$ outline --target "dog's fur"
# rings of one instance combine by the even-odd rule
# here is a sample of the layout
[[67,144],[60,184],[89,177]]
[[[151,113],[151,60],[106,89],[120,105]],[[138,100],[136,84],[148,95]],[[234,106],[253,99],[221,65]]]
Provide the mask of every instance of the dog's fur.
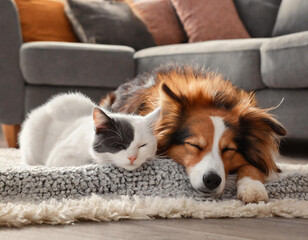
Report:
[[284,136],[286,132],[282,125],[269,114],[267,109],[262,109],[258,107],[253,93],[249,93],[233,86],[230,82],[223,79],[221,75],[195,70],[191,67],[174,67],[170,69],[161,69],[151,74],[144,74],[132,81],[124,84],[101,101],[101,105],[108,107],[113,111],[145,115],[161,105],[162,109],[162,116],[156,124],[156,135],[158,142],[158,153],[167,156],[185,166],[193,187],[198,191],[209,192],[220,195],[224,189],[226,176],[231,172],[237,172],[238,198],[246,202],[268,201],[268,196],[263,184],[270,173],[279,172],[274,162],[273,155],[278,152],[279,136]]

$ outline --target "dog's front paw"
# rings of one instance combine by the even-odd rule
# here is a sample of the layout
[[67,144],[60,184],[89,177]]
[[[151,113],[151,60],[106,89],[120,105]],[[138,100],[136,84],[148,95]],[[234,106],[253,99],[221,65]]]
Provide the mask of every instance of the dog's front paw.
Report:
[[260,181],[251,179],[250,177],[243,177],[245,178],[239,180],[237,183],[237,198],[247,203],[253,203],[253,202],[257,203],[261,201],[268,202],[269,199],[267,191],[264,185]]

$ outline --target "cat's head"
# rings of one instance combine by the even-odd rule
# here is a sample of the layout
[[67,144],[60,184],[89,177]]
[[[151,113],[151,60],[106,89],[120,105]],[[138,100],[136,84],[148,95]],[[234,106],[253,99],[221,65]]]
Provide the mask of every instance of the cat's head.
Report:
[[140,167],[146,160],[155,156],[157,149],[157,142],[153,132],[154,123],[158,118],[160,114],[160,108],[158,108],[151,113],[145,116],[125,115],[124,114],[108,113],[101,109],[96,107],[93,111],[94,128],[95,132],[91,153],[96,163],[101,163],[111,162],[116,165],[124,168],[130,171]]

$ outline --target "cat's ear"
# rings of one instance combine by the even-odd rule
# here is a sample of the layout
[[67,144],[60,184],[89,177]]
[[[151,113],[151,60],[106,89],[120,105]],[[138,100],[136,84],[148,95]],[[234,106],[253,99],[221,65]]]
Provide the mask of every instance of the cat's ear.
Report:
[[103,110],[97,107],[95,107],[93,111],[93,119],[95,127],[95,130],[98,131],[108,128],[109,125],[112,120]]
[[148,126],[150,126],[152,129],[153,124],[157,121],[160,115],[161,111],[161,107],[156,108],[153,112],[152,110],[152,112],[145,116]]

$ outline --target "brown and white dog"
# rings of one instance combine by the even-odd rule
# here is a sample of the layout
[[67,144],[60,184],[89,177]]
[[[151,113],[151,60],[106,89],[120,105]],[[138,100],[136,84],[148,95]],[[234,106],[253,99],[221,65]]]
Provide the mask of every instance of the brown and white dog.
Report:
[[159,154],[167,156],[185,166],[192,186],[198,191],[220,195],[224,189],[227,175],[231,172],[237,172],[237,197],[246,202],[268,201],[268,194],[263,184],[270,173],[280,172],[272,157],[278,152],[279,136],[285,135],[286,131],[278,121],[274,119],[272,115],[268,113],[268,109],[262,109],[258,107],[253,93],[249,93],[235,87],[229,82],[223,79],[221,75],[197,71],[190,67],[176,67],[169,69],[156,71],[152,75],[144,74],[132,81],[124,84],[101,101],[101,105],[115,111],[145,115],[161,105],[162,110],[161,117],[157,123],[155,132],[158,142],[158,148]]

